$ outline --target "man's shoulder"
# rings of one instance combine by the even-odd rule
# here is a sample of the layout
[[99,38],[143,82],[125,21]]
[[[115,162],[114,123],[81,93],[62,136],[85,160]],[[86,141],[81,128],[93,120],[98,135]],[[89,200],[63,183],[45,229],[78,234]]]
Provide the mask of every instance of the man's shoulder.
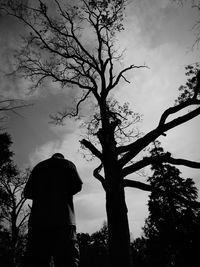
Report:
[[65,159],[63,160],[67,163],[65,164],[68,164],[69,167],[74,168],[75,168],[75,164],[71,161],[67,159]]
[[46,160],[40,161],[40,162],[36,164],[34,168],[36,168],[36,169],[41,167],[49,163],[49,159],[44,159]]
[[76,168],[75,164],[71,161],[67,159],[63,159],[59,158],[59,159],[52,158],[48,158],[48,159],[42,161],[37,164],[34,168],[35,170],[47,167],[54,166],[52,165],[56,166],[60,166],[67,167],[71,169],[76,169]]
[[51,166],[51,164],[50,159],[46,159],[42,161],[41,161],[35,165],[32,171],[35,172],[41,171],[42,170],[46,168],[47,167]]

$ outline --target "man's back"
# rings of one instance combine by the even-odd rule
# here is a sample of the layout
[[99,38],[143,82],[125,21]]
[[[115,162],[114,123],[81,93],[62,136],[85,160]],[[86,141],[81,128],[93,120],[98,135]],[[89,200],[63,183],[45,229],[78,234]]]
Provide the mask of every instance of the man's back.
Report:
[[52,157],[39,163],[33,170],[24,191],[25,198],[33,199],[33,204],[30,219],[30,224],[42,224],[50,226],[63,226],[67,224],[71,225],[75,225],[75,220],[73,202],[73,194],[74,194],[81,190],[82,183],[80,178],[73,163],[63,158]]
[[80,191],[82,186],[82,182],[78,174],[75,166],[72,162],[65,160],[63,155],[59,153],[56,153],[49,159],[43,161],[34,167],[24,190],[24,194],[25,198],[32,199],[33,203],[29,220],[28,231],[28,240],[24,260],[24,267],[35,266],[39,267],[50,266],[51,257],[53,257],[54,263],[56,267],[65,266],[78,266],[79,262],[79,250],[76,235],[75,217],[73,203],[73,195]]

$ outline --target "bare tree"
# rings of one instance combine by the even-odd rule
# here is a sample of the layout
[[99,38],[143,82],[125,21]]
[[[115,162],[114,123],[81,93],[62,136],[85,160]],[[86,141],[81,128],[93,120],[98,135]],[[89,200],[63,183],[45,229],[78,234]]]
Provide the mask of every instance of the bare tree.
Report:
[[[106,193],[106,205],[109,239],[109,261],[111,267],[118,266],[127,267],[131,265],[130,246],[130,237],[124,187],[131,187],[149,191],[152,187],[148,184],[125,178],[130,174],[137,172],[143,168],[157,162],[167,162],[173,164],[184,165],[189,167],[200,168],[200,163],[194,162],[190,160],[173,158],[169,152],[163,155],[144,157],[142,153],[149,144],[168,131],[194,118],[200,114],[199,83],[198,73],[193,73],[194,78],[191,83],[191,88],[186,84],[187,94],[180,96],[175,105],[165,110],[161,116],[157,126],[146,134],[142,135],[135,129],[135,124],[131,125],[127,117],[132,117],[134,123],[139,120],[139,115],[129,110],[127,104],[120,106],[111,96],[112,92],[123,82],[129,82],[125,76],[128,71],[146,67],[142,65],[138,66],[133,64],[122,68],[119,62],[122,56],[117,49],[117,35],[123,28],[123,15],[126,2],[122,0],[106,0],[102,1],[94,0],[82,0],[66,6],[61,1],[52,0],[53,10],[47,6],[44,1],[40,0],[31,5],[27,5],[14,1],[6,1],[10,8],[0,5],[7,15],[13,16],[23,22],[31,32],[23,38],[23,46],[20,52],[17,71],[33,82],[33,88],[41,87],[46,80],[59,83],[65,89],[70,88],[74,89],[79,88],[79,97],[73,110],[60,112],[54,117],[57,123],[62,122],[65,118],[79,116],[80,105],[90,97],[97,104],[92,121],[88,125],[88,137],[81,140],[81,144],[86,148],[99,160],[100,164],[94,171],[94,177],[100,181]],[[193,108],[181,116],[177,113],[187,108]],[[170,120],[172,114],[178,117]],[[129,127],[134,127],[132,132]]]

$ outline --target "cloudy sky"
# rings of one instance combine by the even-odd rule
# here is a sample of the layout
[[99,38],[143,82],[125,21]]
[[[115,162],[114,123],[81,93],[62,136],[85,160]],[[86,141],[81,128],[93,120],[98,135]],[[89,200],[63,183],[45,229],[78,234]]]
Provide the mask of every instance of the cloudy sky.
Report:
[[[184,68],[187,64],[199,61],[199,51],[197,47],[192,49],[196,33],[193,27],[198,18],[198,12],[191,5],[190,0],[181,6],[169,0],[137,0],[131,1],[126,11],[125,30],[119,37],[120,49],[127,49],[124,58],[124,66],[132,64],[146,64],[148,68],[129,73],[127,77],[132,83],[123,85],[115,91],[115,97],[121,101],[129,101],[132,109],[144,115],[140,127],[143,132],[147,132],[155,127],[163,111],[168,107],[174,105],[174,100],[177,96],[179,86],[185,82]],[[33,166],[41,160],[48,158],[54,151],[59,151],[75,163],[84,183],[83,190],[75,198],[78,231],[91,233],[99,229],[106,217],[105,210],[105,196],[100,184],[92,176],[92,172],[97,162],[88,162],[84,159],[79,143],[81,136],[78,122],[66,121],[64,126],[54,126],[49,123],[49,114],[52,114],[73,102],[73,95],[71,91],[61,90],[55,87],[47,86],[35,94],[27,94],[28,81],[4,77],[5,72],[12,69],[12,57],[13,51],[20,41],[19,35],[24,33],[23,27],[14,20],[0,16],[0,58],[1,62],[0,71],[0,95],[7,97],[24,98],[34,105],[19,111],[19,115],[11,114],[7,126],[7,131],[12,135],[13,141],[12,149],[15,153],[15,162],[22,168]],[[161,139],[163,145],[175,157],[181,157],[193,160],[200,161],[200,147],[199,132],[200,117],[171,131]],[[134,189],[126,189],[126,196],[129,213],[129,220],[131,232],[134,237],[141,235],[141,228],[144,224],[144,219],[148,214],[147,202],[149,193]],[[200,171],[182,167],[181,169],[183,177],[193,177],[198,188],[200,188]],[[143,181],[146,179],[139,176],[135,178]]]

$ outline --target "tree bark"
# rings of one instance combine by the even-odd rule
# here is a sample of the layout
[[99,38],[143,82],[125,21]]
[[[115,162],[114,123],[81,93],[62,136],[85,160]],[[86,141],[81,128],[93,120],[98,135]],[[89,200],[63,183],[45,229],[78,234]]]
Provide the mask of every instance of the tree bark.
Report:
[[115,180],[115,184],[109,185],[106,191],[106,205],[108,225],[109,241],[109,267],[132,267],[132,259],[130,249],[130,236],[126,204],[125,199],[125,194],[123,185]]
[[16,266],[15,261],[16,263],[16,246],[18,238],[19,230],[17,226],[16,225],[17,219],[16,215],[16,211],[14,209],[12,216],[11,214],[12,219],[10,220],[12,220],[11,231],[11,246],[12,252],[11,267],[15,267]]

